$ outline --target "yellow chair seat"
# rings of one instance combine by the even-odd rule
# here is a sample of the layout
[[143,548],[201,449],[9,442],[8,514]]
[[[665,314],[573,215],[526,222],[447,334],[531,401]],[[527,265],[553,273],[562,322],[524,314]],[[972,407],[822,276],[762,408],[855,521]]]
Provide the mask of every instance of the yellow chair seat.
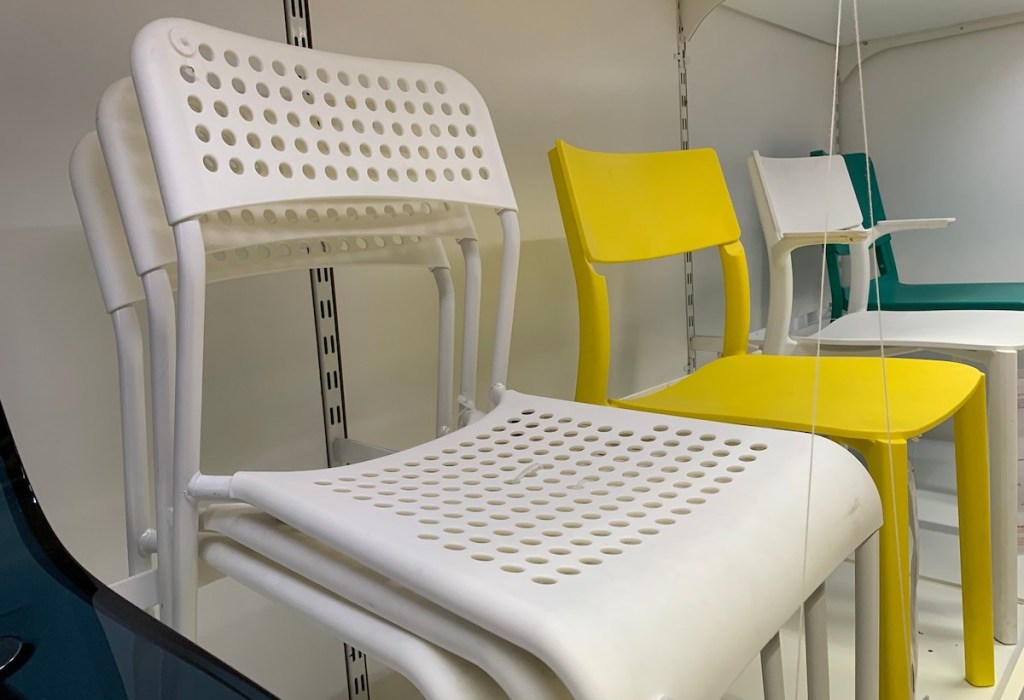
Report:
[[[895,439],[908,439],[926,432],[950,416],[949,396],[960,396],[962,406],[977,387],[982,375],[970,366],[940,361],[909,359],[888,359],[884,361],[889,401],[888,418],[884,409],[882,362],[879,358],[774,356],[746,355],[725,357],[708,364],[694,374],[666,388],[638,398],[610,400],[611,405],[673,415],[809,432],[814,425],[816,432],[836,438],[873,440],[888,435]],[[944,401],[936,403],[933,389],[942,386]],[[815,391],[815,365],[820,367]],[[816,411],[816,420],[812,421],[812,410]]]

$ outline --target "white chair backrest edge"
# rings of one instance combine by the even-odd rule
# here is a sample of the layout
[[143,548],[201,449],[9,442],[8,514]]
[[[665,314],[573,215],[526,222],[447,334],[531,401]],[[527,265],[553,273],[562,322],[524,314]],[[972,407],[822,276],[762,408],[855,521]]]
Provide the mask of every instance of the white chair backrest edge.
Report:
[[831,232],[862,227],[862,214],[842,156],[833,156],[789,158],[767,158],[757,153],[754,157],[763,185],[766,201],[772,213],[771,220],[780,239],[790,233],[806,233],[823,232],[827,226]]
[[146,381],[142,332],[134,305],[143,298],[142,286],[133,272],[122,225],[113,200],[113,194],[96,132],[91,132],[81,139],[73,151],[70,163],[70,175],[73,192],[107,311],[111,315],[117,352],[124,498],[128,575],[134,576],[151,568],[151,557],[142,549],[142,539],[151,526],[150,489],[150,468],[145,385]]
[[114,193],[96,132],[90,132],[79,141],[72,153],[69,170],[71,185],[90,253],[97,275],[106,310],[110,313],[144,300],[143,287],[132,270],[131,259],[118,209],[114,202]]

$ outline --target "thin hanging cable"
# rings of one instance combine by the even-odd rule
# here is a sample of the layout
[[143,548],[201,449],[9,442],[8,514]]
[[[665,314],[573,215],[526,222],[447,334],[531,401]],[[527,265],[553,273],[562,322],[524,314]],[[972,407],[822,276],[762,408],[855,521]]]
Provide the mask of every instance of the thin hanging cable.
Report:
[[[865,157],[868,209],[868,221],[872,233],[876,224],[873,205],[871,167],[866,118],[866,100],[863,77],[863,64],[857,0],[853,0],[855,41],[857,62],[857,70],[863,144]],[[882,388],[887,439],[888,463],[890,469],[895,468],[892,440],[883,323],[879,276],[875,275],[872,280],[875,292]],[[893,523],[894,535],[896,547],[898,571],[903,572],[906,564],[902,559],[901,533],[904,527],[904,523]],[[909,605],[907,593],[902,585],[898,587],[900,592],[900,613],[903,617]],[[907,659],[913,659],[913,640],[914,632],[912,628],[905,640]],[[915,684],[915,666],[913,661],[909,666],[907,679],[911,695],[913,695]],[[891,502],[896,503],[895,479],[890,479]],[[869,250],[869,255],[878,255],[873,246]],[[869,256],[869,271],[871,268],[871,260]]]
[[[821,362],[821,342],[820,337],[824,315],[825,263],[825,252],[828,241],[830,207],[829,202],[831,194],[830,188],[826,187],[826,201],[823,234],[821,276],[819,282],[819,313],[812,387],[809,462],[805,509],[803,555],[801,578],[801,588],[806,590],[807,580],[807,564],[809,545],[810,512],[813,480],[815,438],[817,434],[817,417]],[[830,114],[829,145],[829,155],[827,167],[826,184],[831,183],[832,161],[832,153],[835,141],[835,132],[838,101],[838,88],[839,54],[842,24],[843,0],[838,0],[831,109]],[[801,692],[800,677],[806,650],[804,642],[806,632],[804,608],[801,607],[798,629],[798,646],[795,689],[795,700],[800,700]]]

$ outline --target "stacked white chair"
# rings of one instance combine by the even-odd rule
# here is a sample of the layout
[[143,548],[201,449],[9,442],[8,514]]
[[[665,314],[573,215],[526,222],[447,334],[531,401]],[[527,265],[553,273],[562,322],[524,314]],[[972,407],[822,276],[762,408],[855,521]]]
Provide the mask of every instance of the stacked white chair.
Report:
[[[863,216],[843,157],[765,158],[755,151],[748,162],[756,202],[769,254],[771,289],[764,349],[767,354],[812,353],[819,351],[819,341],[825,352],[849,354],[877,352],[882,346],[889,355],[924,350],[978,363],[986,369],[989,421],[995,637],[1006,645],[1017,643],[1017,486],[1018,474],[1017,377],[1018,355],[1024,348],[1024,313],[1012,311],[961,310],[912,311],[867,311],[872,272],[870,245],[878,236],[902,231],[946,228],[954,219],[881,220],[870,230],[862,229]],[[826,243],[826,234],[821,229],[827,220],[831,238],[860,234],[860,241],[851,244],[851,292],[849,312],[816,334],[794,339],[790,334],[793,303],[792,251],[800,247]]]
[[[167,217],[176,235],[178,280],[171,572],[173,621],[179,630],[194,634],[198,561],[202,529],[218,531],[278,567],[378,616],[483,668],[511,697],[646,698],[717,698],[798,606],[853,551],[872,562],[881,513],[875,488],[855,458],[825,439],[787,432],[657,416],[519,394],[505,389],[519,244],[516,205],[486,107],[477,92],[457,73],[435,66],[356,58],[302,50],[182,20],[160,20],[143,29],[133,46],[133,72]],[[498,210],[504,236],[490,411],[466,427],[409,450],[350,466],[301,472],[240,472],[222,478],[201,473],[199,453],[204,308],[208,253],[304,239],[303,231],[277,227],[255,241],[243,221],[214,224],[216,213],[320,203],[323,207],[380,198],[482,205]],[[877,591],[868,566],[858,570],[860,637],[858,699],[877,693],[870,606]],[[163,318],[176,315],[168,295],[158,292],[147,300]],[[129,237],[155,235],[124,218]],[[116,189],[119,165],[107,156]]]
[[[456,237],[468,262],[464,326],[475,330],[479,303],[479,259],[476,253],[476,237],[465,206],[422,202],[370,203],[348,202],[342,217],[329,207],[301,212],[287,207],[264,209],[259,223],[247,216],[248,211],[220,211],[206,220],[214,228],[236,219],[247,224],[247,244],[274,226],[280,233],[273,246],[280,249],[284,240],[300,237],[293,245],[303,254],[276,258],[259,254],[259,246],[247,247],[247,255],[212,253],[206,257],[216,273],[210,281],[298,267],[351,263],[417,264],[446,274],[447,266],[438,236]],[[98,123],[115,181],[136,267],[148,275],[164,275],[168,289],[174,276],[173,253],[164,251],[161,266],[147,264],[156,257],[152,251],[174,241],[162,214],[152,160],[147,150],[131,82],[123,79],[104,92],[100,101]],[[317,601],[325,592],[310,596],[294,581],[283,580],[281,567],[245,553],[221,539],[203,539],[202,558],[271,598],[294,606],[318,620]],[[423,629],[424,636],[445,638],[454,623],[444,612],[422,602],[405,600],[384,580],[334,555],[330,570],[336,580],[343,580],[349,596],[368,608],[390,605],[398,619],[412,615],[405,625]],[[315,553],[298,533],[282,533],[279,526],[249,509],[224,508],[203,514],[209,529],[226,531],[238,542],[254,541],[259,548],[301,571],[311,557],[324,567],[323,553]],[[490,637],[483,639],[472,630],[462,631],[453,645],[464,657],[475,659],[482,654],[513,664],[519,652]],[[85,204],[113,202],[105,178],[86,179],[89,171],[103,175],[101,162],[84,169],[86,148],[80,147],[73,159],[73,173],[83,173],[76,188]],[[153,339],[173,338],[173,314],[169,295],[154,294],[147,298]],[[522,680],[506,682],[521,695],[542,697],[557,685],[546,670],[529,661]],[[475,336],[464,339],[460,413],[472,411],[476,342]],[[451,667],[438,677],[423,677],[422,650],[411,670],[408,663],[390,664],[399,670],[420,672],[411,676],[429,697],[456,697],[451,692],[437,693],[438,685],[456,674]],[[451,325],[451,313],[444,314],[444,306],[451,304],[450,283],[441,286],[440,366],[452,366],[452,343],[444,342]],[[161,602],[162,612],[172,609],[165,597],[156,595],[144,582],[118,586],[122,593],[129,594],[142,606]],[[105,210],[105,217],[86,230],[109,234],[118,216]],[[118,261],[110,258],[95,264],[100,277],[112,274]],[[384,642],[355,635],[353,641],[368,650],[379,649]],[[169,357],[173,367],[173,349],[152,347],[155,357]],[[470,677],[471,697],[481,697],[478,680]],[[154,414],[169,414],[167,406],[154,405]],[[158,386],[162,378],[155,372],[152,382]],[[332,248],[331,254],[316,255],[326,247]],[[442,380],[438,387],[439,397],[446,387]],[[82,210],[85,219],[94,205]],[[308,573],[310,580],[317,580],[316,572]],[[170,565],[157,573],[170,572]]]
[[[84,136],[71,157],[71,181],[106,307],[113,319],[118,353],[124,459],[125,504],[130,578],[117,584],[114,589],[143,608],[161,604],[151,560],[157,536],[150,517],[150,469],[147,451],[145,381],[142,334],[135,308],[143,299],[143,289],[133,270],[125,237],[96,133]],[[307,580],[224,537],[203,537],[202,556],[220,570],[258,591],[297,610],[346,640],[350,639],[403,674],[427,697],[473,698],[502,696],[496,685],[475,666],[331,594]],[[391,263],[424,264],[436,270],[447,269],[439,239],[404,240],[400,254],[383,259]],[[410,219],[413,223],[447,230],[476,240],[464,210],[440,208],[430,216],[417,211]],[[382,256],[371,248],[363,252],[356,244],[355,251],[329,257],[331,264],[362,262],[380,263]],[[151,203],[159,200],[150,163],[148,177],[144,165],[149,153],[143,149],[137,173],[143,182],[152,181]],[[236,257],[235,269],[218,265],[221,279],[245,275],[243,262]],[[266,271],[289,267],[281,261],[259,260]],[[165,228],[165,237],[173,244],[170,229],[157,217],[154,232]],[[228,260],[213,258],[213,265]],[[124,134],[141,133],[129,128]]]

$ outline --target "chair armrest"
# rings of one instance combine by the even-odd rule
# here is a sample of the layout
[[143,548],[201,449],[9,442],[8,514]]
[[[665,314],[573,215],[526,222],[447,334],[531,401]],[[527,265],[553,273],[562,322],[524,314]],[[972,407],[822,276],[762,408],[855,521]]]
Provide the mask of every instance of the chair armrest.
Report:
[[791,250],[812,245],[856,243],[871,239],[872,232],[867,230],[858,228],[825,232],[788,232],[783,234],[781,243],[785,244],[786,249]]
[[935,230],[947,228],[951,224],[955,222],[955,218],[936,218],[932,219],[885,220],[876,223],[874,229],[877,235],[884,235],[907,230],[921,230],[926,229]]

